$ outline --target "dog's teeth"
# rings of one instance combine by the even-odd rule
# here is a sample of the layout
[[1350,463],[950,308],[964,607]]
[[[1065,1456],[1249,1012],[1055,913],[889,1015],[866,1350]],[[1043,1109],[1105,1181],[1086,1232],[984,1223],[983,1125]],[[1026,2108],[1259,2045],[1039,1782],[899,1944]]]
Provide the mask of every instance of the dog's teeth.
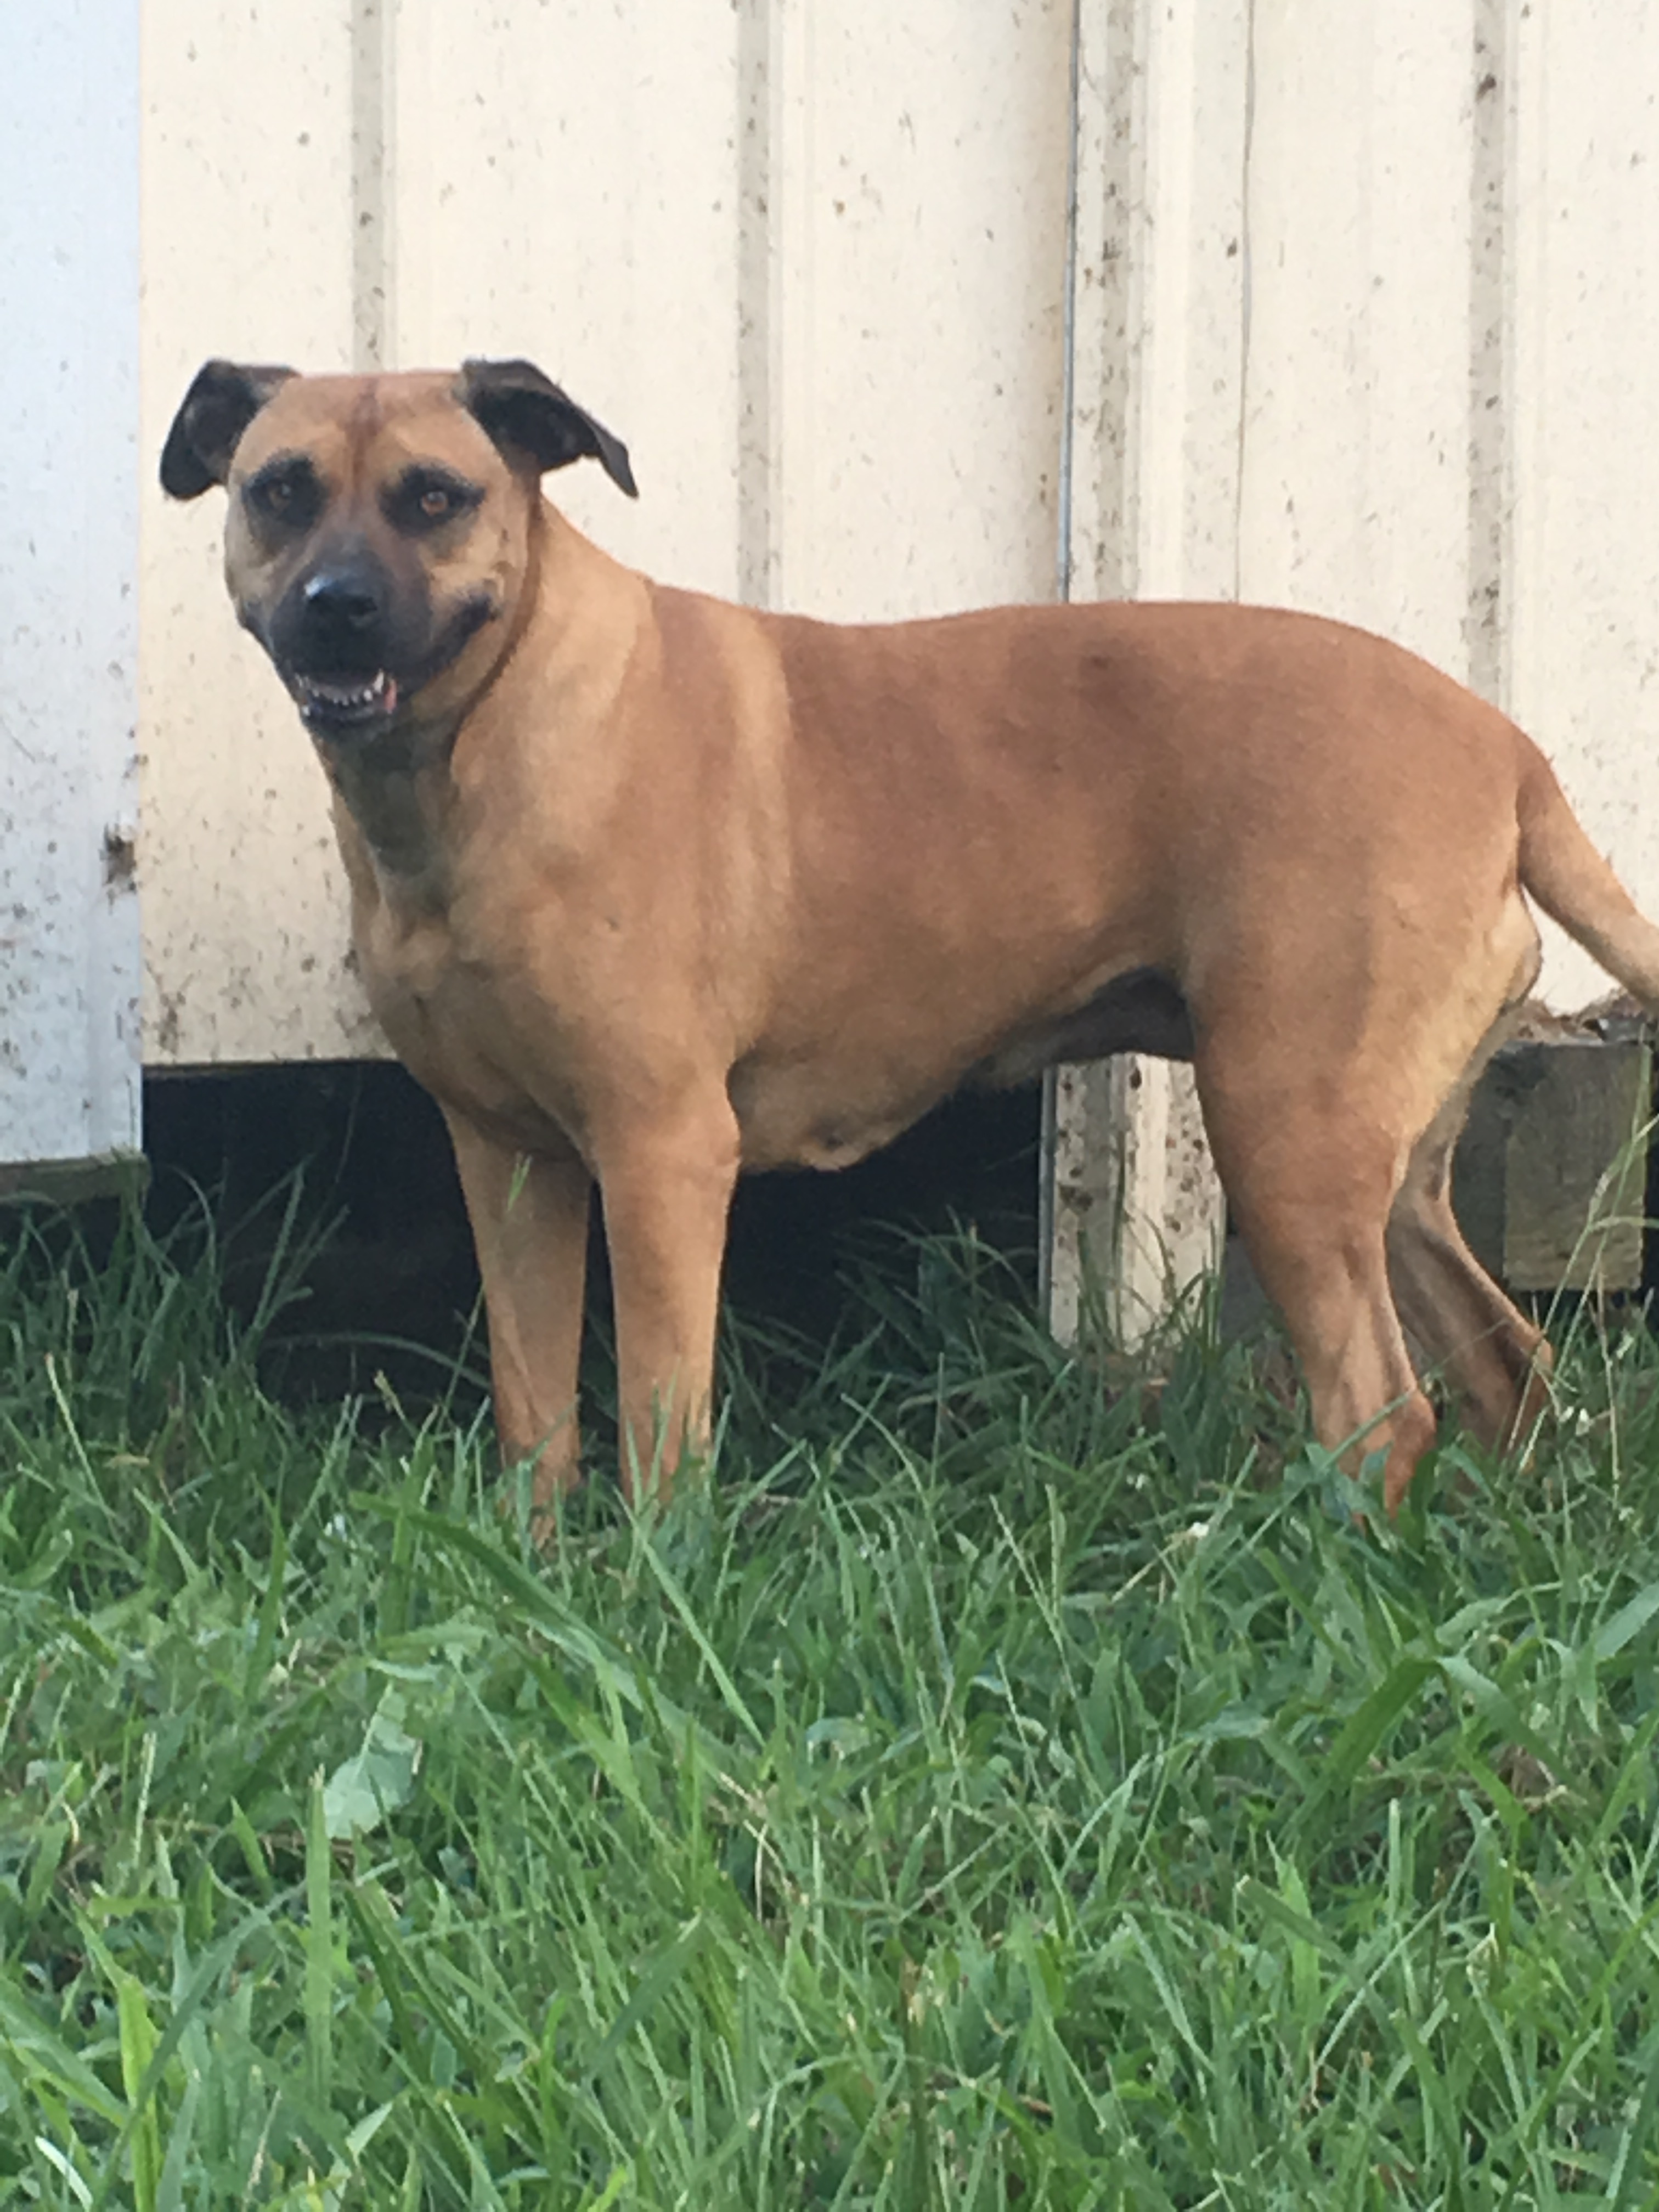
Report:
[[364,709],[381,703],[389,709],[397,698],[395,681],[384,671],[379,671],[372,678],[356,683],[337,682],[313,677],[301,677],[296,686],[303,703],[344,711]]

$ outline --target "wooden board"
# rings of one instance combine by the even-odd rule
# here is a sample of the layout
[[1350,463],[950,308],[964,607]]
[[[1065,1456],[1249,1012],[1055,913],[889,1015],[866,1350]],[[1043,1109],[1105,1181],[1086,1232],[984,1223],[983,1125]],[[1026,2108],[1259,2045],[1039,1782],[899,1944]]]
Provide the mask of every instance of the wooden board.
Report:
[[1643,1268],[1645,1144],[1639,1137],[1650,1115],[1651,1052],[1646,1043],[1571,1037],[1511,1045],[1498,1054],[1479,1090],[1456,1159],[1453,1199],[1467,1239],[1486,1266],[1513,1291],[1632,1290],[1640,1286]]

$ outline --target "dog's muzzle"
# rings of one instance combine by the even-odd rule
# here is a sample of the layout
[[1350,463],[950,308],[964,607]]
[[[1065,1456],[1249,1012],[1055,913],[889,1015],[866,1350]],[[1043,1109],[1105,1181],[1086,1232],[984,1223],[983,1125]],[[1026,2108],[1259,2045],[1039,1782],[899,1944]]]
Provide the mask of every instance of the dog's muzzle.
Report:
[[387,625],[384,597],[376,580],[365,571],[330,568],[313,574],[300,586],[296,624],[285,671],[289,687],[307,725],[319,732],[345,734],[385,723],[396,710],[399,686],[387,668]]
[[269,629],[258,631],[311,733],[319,739],[359,741],[388,728],[400,707],[452,666],[477,633],[501,614],[500,595],[484,586],[461,602],[435,640],[410,636],[406,611],[400,620],[389,586],[374,566],[328,563],[295,584]]

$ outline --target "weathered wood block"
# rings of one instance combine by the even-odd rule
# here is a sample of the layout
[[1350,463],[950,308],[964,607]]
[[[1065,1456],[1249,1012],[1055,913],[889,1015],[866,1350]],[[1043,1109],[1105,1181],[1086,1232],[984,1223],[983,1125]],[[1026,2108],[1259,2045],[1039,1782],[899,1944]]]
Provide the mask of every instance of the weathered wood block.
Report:
[[1569,1035],[1510,1044],[1496,1055],[1477,1091],[1454,1167],[1454,1206],[1467,1240],[1485,1265],[1512,1291],[1609,1291],[1638,1289],[1642,1281],[1646,1154],[1652,1083],[1651,1051],[1646,1042]]

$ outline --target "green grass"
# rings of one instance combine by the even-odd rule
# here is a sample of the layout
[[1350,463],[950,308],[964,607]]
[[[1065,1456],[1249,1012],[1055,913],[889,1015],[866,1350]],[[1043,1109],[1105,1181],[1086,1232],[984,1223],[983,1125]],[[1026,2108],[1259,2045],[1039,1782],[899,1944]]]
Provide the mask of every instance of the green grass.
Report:
[[7,1230],[0,1294],[0,2207],[863,2208],[1647,2207],[1659,2201],[1659,1358],[1644,1333],[1578,1328],[1564,1359],[1564,1419],[1529,1474],[1492,1474],[1451,1439],[1396,1531],[1370,1528],[1246,1355],[1191,1334],[1160,1397],[1107,1385],[1044,1341],[981,1249],[930,1243],[861,1285],[839,1345],[821,1354],[739,1337],[713,1483],[653,1527],[630,1522],[602,1476],[545,1562],[496,1510],[484,1435],[453,1417],[283,1411],[258,1387],[257,1334],[227,1322],[210,1260],[161,1249],[130,1220],[101,1270],[73,1244]]

